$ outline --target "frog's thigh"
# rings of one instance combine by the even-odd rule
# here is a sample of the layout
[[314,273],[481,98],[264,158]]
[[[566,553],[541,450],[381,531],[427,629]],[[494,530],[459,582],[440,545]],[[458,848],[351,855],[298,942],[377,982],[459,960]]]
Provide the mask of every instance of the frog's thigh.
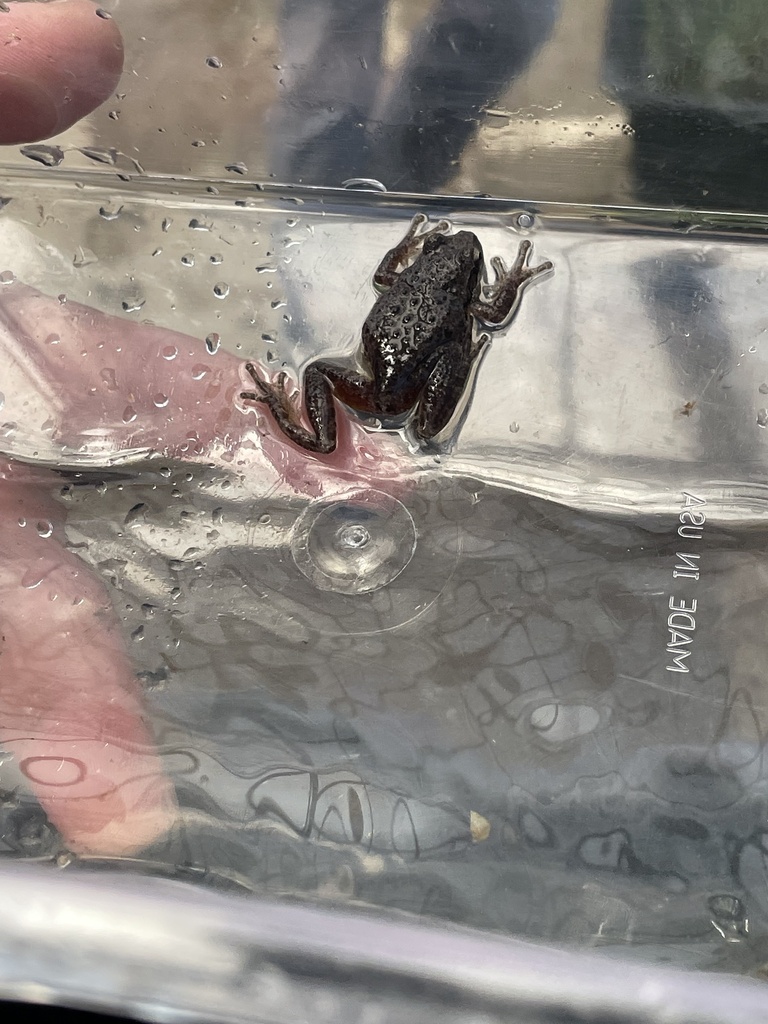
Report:
[[451,419],[460,401],[468,380],[472,364],[472,360],[468,354],[458,353],[449,349],[442,351],[429,377],[419,400],[416,417],[416,433],[418,437],[427,440],[432,438],[441,432]]
[[357,411],[369,413],[377,413],[377,406],[372,379],[352,370],[346,366],[331,362],[319,361],[310,365],[305,378],[305,388],[311,388],[313,380],[319,377],[330,383],[335,396],[346,405]]

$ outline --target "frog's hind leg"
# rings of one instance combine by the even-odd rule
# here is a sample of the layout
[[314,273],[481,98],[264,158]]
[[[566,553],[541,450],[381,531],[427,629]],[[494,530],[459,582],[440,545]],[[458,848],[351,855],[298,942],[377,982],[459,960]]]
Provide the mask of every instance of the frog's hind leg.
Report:
[[420,249],[425,239],[431,235],[443,233],[450,231],[450,223],[446,220],[441,220],[431,228],[421,232],[422,227],[428,222],[427,216],[422,213],[415,215],[404,238],[384,256],[374,275],[374,285],[381,290],[392,286],[400,273]]
[[448,424],[457,408],[469,380],[474,362],[486,345],[479,345],[469,354],[458,356],[449,351],[443,351],[437,360],[423,390],[418,403],[415,420],[415,431],[418,438],[423,441],[429,441],[441,432]]
[[305,450],[328,455],[337,447],[337,428],[334,393],[345,403],[360,411],[372,411],[373,401],[371,380],[333,363],[319,362],[310,365],[304,374],[303,391],[306,412],[313,432],[308,431],[301,422],[298,411],[285,390],[286,374],[279,374],[274,383],[265,381],[259,377],[253,364],[246,364],[246,368],[258,390],[254,392],[242,392],[240,398],[266,404],[280,429],[288,438]]

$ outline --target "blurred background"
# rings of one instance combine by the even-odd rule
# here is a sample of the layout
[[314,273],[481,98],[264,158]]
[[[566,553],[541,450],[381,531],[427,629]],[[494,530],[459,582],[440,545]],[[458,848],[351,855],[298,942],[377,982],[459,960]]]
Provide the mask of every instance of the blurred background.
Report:
[[300,183],[333,187],[353,177],[375,178],[394,191],[488,194],[534,200],[703,207],[747,211],[760,210],[762,165],[766,147],[766,26],[758,0],[534,0],[220,0],[214,5],[202,0],[105,0],[103,7],[118,19],[126,42],[126,71],[115,99],[64,138],[64,143],[114,147],[151,173]]

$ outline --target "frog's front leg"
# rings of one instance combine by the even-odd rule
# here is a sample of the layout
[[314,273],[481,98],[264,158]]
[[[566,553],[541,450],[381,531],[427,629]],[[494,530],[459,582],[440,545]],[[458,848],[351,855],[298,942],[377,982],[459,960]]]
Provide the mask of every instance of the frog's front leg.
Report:
[[249,401],[262,402],[267,405],[281,431],[292,441],[306,450],[327,455],[337,447],[337,427],[334,394],[347,405],[361,412],[375,412],[372,380],[341,365],[319,360],[306,368],[303,383],[303,395],[307,416],[313,432],[308,431],[301,421],[297,408],[287,394],[285,387],[287,376],[281,372],[274,382],[267,382],[259,377],[253,364],[245,365],[257,388],[257,392],[242,392],[240,398]]
[[472,313],[488,325],[501,325],[510,315],[518,301],[523,287],[538,276],[552,270],[554,266],[549,260],[535,267],[527,266],[532,249],[532,243],[528,240],[523,240],[520,244],[517,256],[512,268],[508,271],[499,257],[494,257],[491,262],[495,275],[495,283],[492,289],[490,301],[476,301],[470,308]]
[[450,230],[450,223],[443,219],[433,227],[425,231],[420,230],[428,221],[426,214],[417,214],[413,219],[407,233],[402,240],[385,255],[374,275],[374,285],[381,290],[392,286],[400,273],[423,245],[424,240],[431,235],[445,233]]

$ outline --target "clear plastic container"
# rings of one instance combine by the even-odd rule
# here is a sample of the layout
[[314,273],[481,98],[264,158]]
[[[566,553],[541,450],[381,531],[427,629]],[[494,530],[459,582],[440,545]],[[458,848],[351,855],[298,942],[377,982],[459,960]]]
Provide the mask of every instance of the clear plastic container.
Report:
[[[735,154],[761,137],[760,74],[716,78],[676,78],[682,25],[664,4],[458,2],[433,5],[321,3],[120,4],[100,8],[122,27],[127,67],[117,94],[96,114],[42,148],[7,150],[0,193],[0,319],[4,540],[4,622],[0,850],[72,873],[119,869],[349,912],[317,927],[374,928],[366,914],[403,912],[451,935],[453,925],[685,969],[761,973],[767,926],[763,737],[768,359],[763,308],[765,214],[748,180],[739,193],[735,156],[686,179],[672,173],[694,124],[702,153],[731,130]],[[244,364],[297,381],[315,359],[353,357],[376,299],[373,271],[419,213],[477,235],[486,256],[511,264],[522,241],[555,269],[527,287],[511,321],[491,335],[449,428],[434,445],[419,445],[412,423],[338,409],[341,440],[333,455],[309,454],[286,439],[264,407],[239,396],[254,386]],[[695,36],[702,55],[745,45],[744,20],[723,17]],[[164,901],[169,891],[143,879],[119,897]],[[606,972],[599,957],[575,971],[583,994]],[[678,123],[681,146],[656,165],[652,154]],[[717,1005],[741,1007],[732,984]]]

